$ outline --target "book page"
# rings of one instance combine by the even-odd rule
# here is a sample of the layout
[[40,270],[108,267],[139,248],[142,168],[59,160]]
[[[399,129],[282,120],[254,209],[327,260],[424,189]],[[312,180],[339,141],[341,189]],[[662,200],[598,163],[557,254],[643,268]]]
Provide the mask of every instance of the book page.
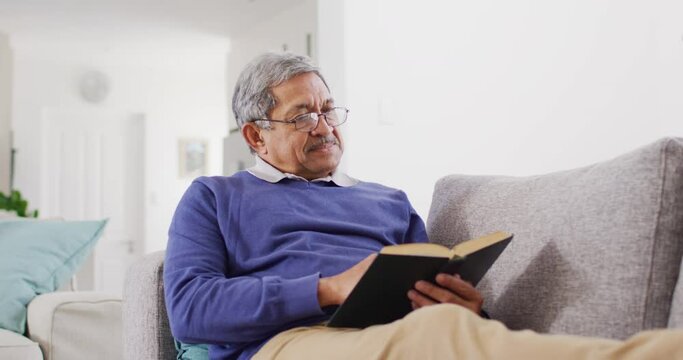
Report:
[[412,243],[408,244],[403,244],[383,247],[380,252],[381,254],[398,255],[427,256],[450,258],[451,256],[451,251],[447,248],[439,244],[425,243]]

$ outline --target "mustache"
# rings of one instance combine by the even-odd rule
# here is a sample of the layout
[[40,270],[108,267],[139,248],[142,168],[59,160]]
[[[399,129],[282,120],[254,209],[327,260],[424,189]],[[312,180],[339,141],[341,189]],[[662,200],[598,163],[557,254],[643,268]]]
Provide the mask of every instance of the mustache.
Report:
[[328,136],[317,138],[316,141],[306,146],[305,149],[306,152],[315,150],[327,144],[331,144],[339,146],[339,142],[337,138],[336,137],[332,135],[328,135]]

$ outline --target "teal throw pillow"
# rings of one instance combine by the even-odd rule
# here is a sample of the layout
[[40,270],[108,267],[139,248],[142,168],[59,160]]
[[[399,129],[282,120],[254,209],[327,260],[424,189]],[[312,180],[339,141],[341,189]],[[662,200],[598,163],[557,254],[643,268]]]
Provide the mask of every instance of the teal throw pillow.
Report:
[[190,344],[182,343],[174,339],[177,352],[177,360],[209,360],[208,351],[208,345],[202,344]]
[[9,219],[0,219],[0,327],[21,334],[25,333],[27,304],[37,295],[55,291],[75,273],[90,253],[106,224],[106,220],[96,221],[25,220]]

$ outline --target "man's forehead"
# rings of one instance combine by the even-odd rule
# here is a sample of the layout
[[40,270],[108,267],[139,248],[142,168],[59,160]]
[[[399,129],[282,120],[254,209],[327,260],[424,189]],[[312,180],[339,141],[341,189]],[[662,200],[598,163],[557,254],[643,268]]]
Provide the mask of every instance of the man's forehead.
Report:
[[317,74],[309,72],[301,74],[287,80],[279,85],[272,88],[271,90],[277,104],[287,113],[304,109],[313,109],[319,106],[322,107],[334,104],[334,100],[329,91],[326,85]]
[[[288,104],[284,104],[284,108],[287,115],[292,114],[297,112],[306,111],[315,111],[318,105],[318,102],[312,99],[308,101],[294,102]],[[331,98],[329,98],[324,101],[320,102],[320,108],[330,107],[334,105],[334,100]]]
[[[292,102],[292,104],[290,104],[289,108],[294,109],[307,109],[312,108],[316,106],[317,101],[313,101],[314,99],[309,100],[311,101],[304,101]],[[335,104],[334,103],[334,98],[330,97],[321,102],[321,106],[331,105]]]

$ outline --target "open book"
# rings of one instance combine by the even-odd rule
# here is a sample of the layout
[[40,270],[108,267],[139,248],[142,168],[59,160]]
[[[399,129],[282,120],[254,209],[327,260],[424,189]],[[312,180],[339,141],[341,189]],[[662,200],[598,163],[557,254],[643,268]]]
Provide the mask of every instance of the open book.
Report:
[[435,278],[438,273],[460,274],[461,278],[476,286],[481,279],[511,241],[513,235],[505,232],[496,232],[485,236],[463,242],[450,249],[441,245],[428,243],[411,243],[384,247],[342,305],[337,310],[327,325],[331,327],[343,327],[362,328],[373,325],[389,323],[401,318],[413,310],[406,293],[421,279],[435,283]]

